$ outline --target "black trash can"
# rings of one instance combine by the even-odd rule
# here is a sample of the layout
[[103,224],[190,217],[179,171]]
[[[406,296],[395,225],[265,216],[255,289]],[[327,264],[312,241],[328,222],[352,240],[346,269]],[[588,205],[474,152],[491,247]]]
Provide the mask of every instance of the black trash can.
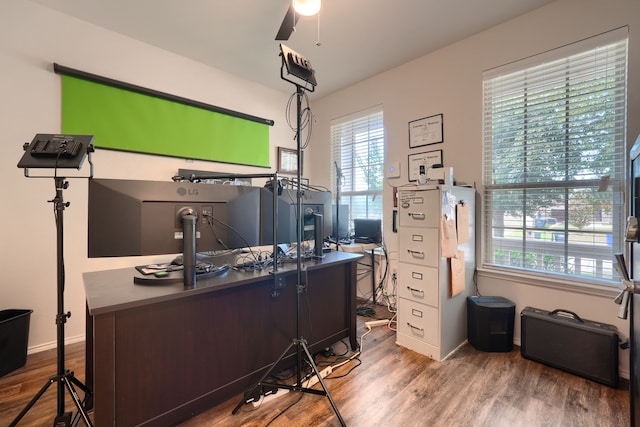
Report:
[[472,296],[467,298],[467,324],[468,340],[477,350],[488,352],[509,352],[513,350],[513,338],[515,311],[515,304],[506,298],[493,296],[487,297]]
[[29,330],[31,310],[10,309],[0,311],[0,377],[19,368],[26,364]]

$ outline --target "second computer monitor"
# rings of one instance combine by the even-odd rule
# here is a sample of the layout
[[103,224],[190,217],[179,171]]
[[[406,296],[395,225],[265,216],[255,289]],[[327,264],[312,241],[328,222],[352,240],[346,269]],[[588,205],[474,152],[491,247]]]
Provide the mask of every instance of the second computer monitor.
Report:
[[382,243],[382,224],[380,219],[356,219],[353,220],[354,224],[354,241],[357,243]]

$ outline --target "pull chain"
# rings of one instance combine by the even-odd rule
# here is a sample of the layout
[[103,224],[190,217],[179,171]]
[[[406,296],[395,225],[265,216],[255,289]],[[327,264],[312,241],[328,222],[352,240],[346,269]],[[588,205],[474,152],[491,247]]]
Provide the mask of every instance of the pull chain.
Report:
[[317,17],[317,37],[316,46],[321,46],[320,37],[320,12],[318,12]]

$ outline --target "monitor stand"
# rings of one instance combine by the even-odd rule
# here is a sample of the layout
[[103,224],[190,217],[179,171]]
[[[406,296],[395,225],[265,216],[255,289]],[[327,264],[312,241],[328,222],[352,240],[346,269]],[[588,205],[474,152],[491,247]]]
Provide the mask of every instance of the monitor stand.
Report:
[[191,289],[196,287],[196,279],[206,279],[220,275],[228,271],[229,267],[227,264],[217,267],[209,263],[198,263],[196,255],[196,224],[198,217],[198,213],[189,207],[184,207],[178,211],[177,215],[183,226],[183,265],[182,269],[159,271],[155,274],[138,276],[134,276],[134,283],[148,285],[159,285],[172,284],[182,282],[185,289]]

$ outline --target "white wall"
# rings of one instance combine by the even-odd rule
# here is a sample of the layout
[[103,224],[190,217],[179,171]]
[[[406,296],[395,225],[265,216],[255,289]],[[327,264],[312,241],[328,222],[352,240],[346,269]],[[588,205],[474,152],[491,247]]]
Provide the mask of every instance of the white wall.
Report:
[[[276,165],[276,146],[295,147],[291,131],[286,124],[284,113],[289,94],[278,92],[80,21],[24,0],[4,0],[0,6],[0,124],[2,149],[0,174],[3,185],[0,219],[2,226],[2,278],[0,282],[0,310],[9,308],[32,309],[29,352],[56,346],[56,231],[51,200],[55,196],[54,179],[26,178],[16,165],[23,153],[22,144],[30,141],[36,133],[59,133],[61,120],[60,76],[53,72],[53,62],[69,67],[276,121],[276,125],[270,128],[271,164]],[[87,179],[69,179],[69,189],[63,192],[64,200],[72,203],[64,211],[64,251],[66,272],[65,309],[73,312],[65,328],[67,343],[84,339],[85,315],[85,297],[82,279],[82,272],[134,265],[147,261],[139,258],[105,259],[87,259]],[[96,177],[168,180],[181,168],[242,173],[266,173],[266,169],[127,153],[97,149],[93,156]],[[88,173],[87,164],[81,172]]]
[[[640,2],[636,0],[560,0],[440,50],[316,101],[311,106],[316,119],[310,150],[315,160],[310,170],[312,182],[331,187],[330,177],[325,172],[330,167],[329,134],[329,120],[379,104],[383,105],[386,136],[386,162],[400,161],[402,170],[401,179],[386,180],[384,199],[385,209],[384,237],[389,250],[392,265],[397,265],[397,235],[391,232],[392,187],[408,185],[407,157],[410,152],[421,152],[416,149],[410,151],[408,145],[408,122],[423,117],[442,113],[444,117],[444,143],[422,148],[426,150],[442,149],[445,166],[453,166],[456,180],[476,186],[480,198],[482,179],[482,89],[481,82],[483,71],[580,40],[625,25],[629,25],[629,66],[628,143],[630,148],[640,130],[640,20]],[[585,318],[616,325],[625,338],[628,334],[628,322],[617,318],[617,306],[611,301],[612,295],[601,296],[578,294],[535,285],[526,279],[518,281],[480,275],[477,283],[481,294],[504,296],[514,301],[518,312],[527,305],[545,309],[565,308],[577,312]],[[620,368],[622,375],[628,375],[628,351],[621,351]],[[520,328],[516,321],[515,342],[520,340]],[[319,83],[323,76],[317,75]]]

